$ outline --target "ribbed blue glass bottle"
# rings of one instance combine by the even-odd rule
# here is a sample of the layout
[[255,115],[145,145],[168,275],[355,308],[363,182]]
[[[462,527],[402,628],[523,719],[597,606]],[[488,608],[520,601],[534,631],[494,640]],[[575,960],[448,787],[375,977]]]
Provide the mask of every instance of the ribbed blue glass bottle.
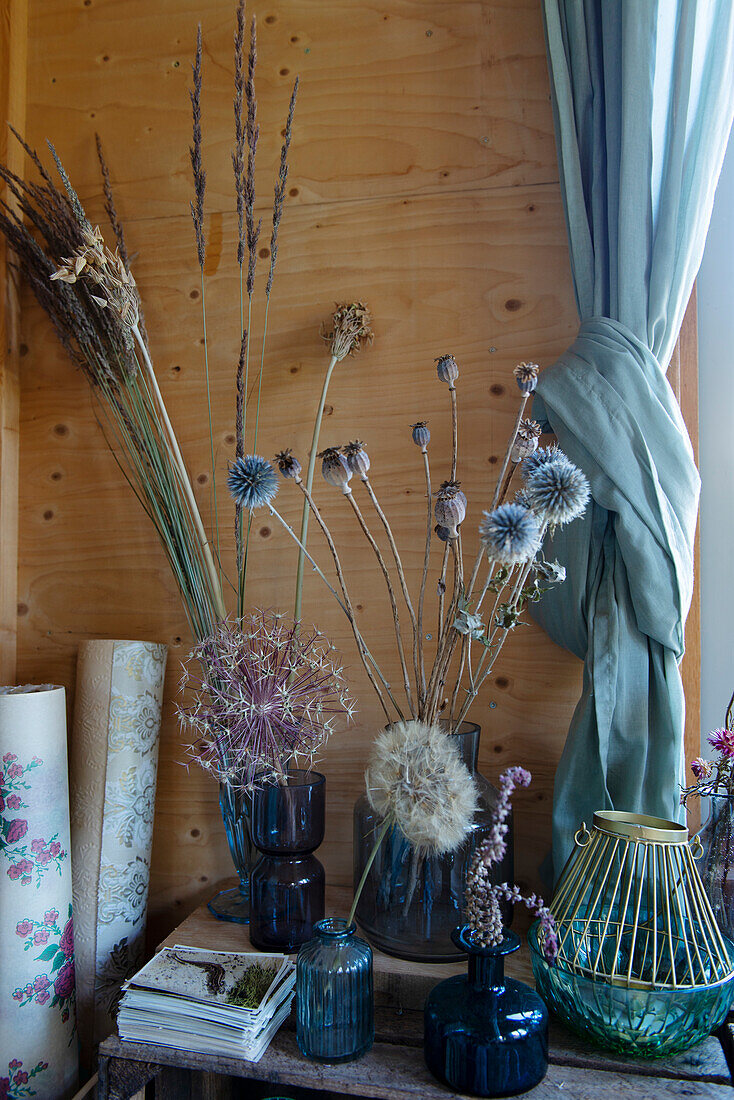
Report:
[[327,918],[315,924],[313,940],[301,947],[298,955],[296,988],[297,1040],[301,1052],[308,1058],[325,1063],[341,1063],[359,1058],[371,1048],[374,1038],[374,1021],[372,951],[368,944],[356,935],[356,926],[339,919]]

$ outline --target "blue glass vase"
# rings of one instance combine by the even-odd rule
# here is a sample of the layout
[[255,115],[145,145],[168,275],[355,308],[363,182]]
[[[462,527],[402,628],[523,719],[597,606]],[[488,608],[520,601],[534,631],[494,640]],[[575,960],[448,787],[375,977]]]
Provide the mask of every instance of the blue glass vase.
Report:
[[374,1038],[372,951],[368,944],[356,936],[356,926],[343,920],[329,918],[318,922],[314,929],[314,938],[300,949],[297,961],[296,996],[297,1026],[297,1042],[303,1055],[319,1062],[336,1063],[349,1061],[360,1057],[371,1048]]
[[504,957],[520,948],[518,935],[506,930],[502,943],[494,947],[482,947],[473,943],[471,930],[465,926],[453,932],[455,946],[468,954],[468,975],[455,976],[440,983],[431,991],[425,1005],[424,1053],[427,1066],[434,1076],[457,1093],[486,1097],[510,1096],[534,1088],[546,1074],[548,1062],[548,1014],[542,999],[526,984],[504,977]]
[[208,902],[208,909],[219,919],[245,924],[249,923],[250,907],[250,874],[256,854],[250,835],[251,795],[221,783],[219,801],[231,856],[239,879],[239,885],[220,892]]
[[325,777],[318,771],[290,770],[285,783],[262,782],[252,794],[250,827],[252,842],[261,854],[250,875],[250,938],[253,946],[264,951],[293,952],[312,938],[314,925],[323,918],[325,906],[325,876],[323,866],[313,854],[323,840],[325,824]]

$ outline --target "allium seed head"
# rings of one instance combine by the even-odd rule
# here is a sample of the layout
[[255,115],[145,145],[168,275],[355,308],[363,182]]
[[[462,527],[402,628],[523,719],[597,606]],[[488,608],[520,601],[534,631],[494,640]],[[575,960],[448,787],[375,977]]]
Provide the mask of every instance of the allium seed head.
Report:
[[330,447],[319,453],[318,457],[322,459],[322,475],[327,482],[337,488],[341,488],[344,493],[351,492],[348,486],[352,473],[346,459],[338,447]]
[[425,451],[430,441],[430,432],[425,421],[421,421],[412,425],[412,438],[414,443],[421,448],[422,451]]
[[471,827],[478,803],[478,794],[474,780],[462,760],[455,740],[438,726],[431,726],[416,720],[395,723],[377,736],[366,776],[367,796],[375,812],[384,818],[389,816],[409,842],[416,848],[426,853],[441,854],[455,850],[464,840]]
[[490,559],[508,565],[523,563],[531,561],[540,547],[541,535],[537,520],[531,511],[514,502],[498,506],[493,512],[484,512],[479,527],[480,540]]
[[513,371],[518,387],[523,395],[531,395],[535,390],[537,385],[539,370],[539,366],[534,363],[529,363],[521,362]]
[[355,441],[347,444],[343,449],[343,453],[349,468],[353,474],[359,476],[363,481],[367,478],[370,467],[370,460],[368,454],[364,448],[364,444],[360,441]]
[[275,461],[282,476],[287,479],[299,480],[302,467],[298,459],[293,455],[292,450],[289,448],[275,454]]
[[583,514],[590,496],[589,483],[583,472],[561,453],[543,464],[526,478],[526,490],[533,510],[552,526],[568,523]]
[[273,467],[265,458],[255,455],[237,458],[230,466],[227,478],[227,484],[231,494],[236,503],[249,510],[270,504],[278,490],[277,476]]
[[435,360],[437,367],[438,379],[448,384],[450,388],[454,387],[455,383],[458,378],[459,372],[458,364],[453,355],[447,354],[441,356]]

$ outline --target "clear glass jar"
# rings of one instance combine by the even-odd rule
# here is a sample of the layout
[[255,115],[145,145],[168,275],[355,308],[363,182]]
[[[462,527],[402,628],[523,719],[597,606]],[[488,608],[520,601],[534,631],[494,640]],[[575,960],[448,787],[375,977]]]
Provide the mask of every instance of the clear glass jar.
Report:
[[229,848],[240,885],[220,892],[208,902],[208,909],[219,919],[245,924],[249,923],[250,911],[250,873],[257,855],[250,836],[251,795],[221,783],[219,800]]
[[313,853],[323,840],[325,824],[325,777],[319,772],[294,769],[288,775],[286,783],[263,782],[252,793],[251,840],[261,854],[250,875],[250,938],[253,946],[264,951],[293,952],[312,938],[314,925],[323,918],[325,906],[325,870]]
[[334,1063],[350,1061],[360,1057],[371,1048],[374,1038],[374,1020],[372,952],[368,944],[356,936],[356,926],[343,920],[329,918],[316,923],[313,939],[301,948],[298,954],[296,988],[297,1042],[303,1055],[319,1062]]
[[[476,724],[464,722],[456,733],[449,735],[456,738],[464,762],[474,777],[479,793],[479,808],[469,835],[457,851],[441,856],[425,856],[418,853],[395,826],[388,830],[373,863],[360,898],[356,914],[357,922],[372,944],[383,952],[402,958],[423,961],[454,961],[463,958],[452,939],[453,930],[463,923],[463,904],[465,880],[475,850],[489,833],[500,793],[477,769],[480,729]],[[356,803],[354,813],[354,885],[356,889],[374,846],[382,822],[364,794]],[[507,850],[504,861],[492,868],[491,882],[514,882],[512,817],[508,821]],[[510,924],[511,906],[503,911],[504,924]]]
[[699,835],[704,850],[699,866],[705,890],[720,929],[730,940],[734,940],[734,796],[726,794],[710,795],[710,814]]

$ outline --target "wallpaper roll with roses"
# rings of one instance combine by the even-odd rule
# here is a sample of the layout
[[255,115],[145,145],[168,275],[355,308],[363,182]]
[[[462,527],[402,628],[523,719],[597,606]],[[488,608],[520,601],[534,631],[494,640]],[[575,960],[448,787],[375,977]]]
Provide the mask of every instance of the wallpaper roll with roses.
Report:
[[4,1053],[0,1071],[0,1095],[9,1097],[34,1096],[42,1100],[61,1100],[73,1094],[78,1077],[68,775],[67,764],[65,688],[43,685],[0,689],[0,935],[0,1048]]
[[77,991],[83,1065],[89,1063],[93,1045],[113,1031],[121,983],[143,963],[146,906],[148,893],[161,710],[167,646],[143,641],[93,640],[82,643],[79,650],[71,755],[71,790],[74,905],[77,933]]

